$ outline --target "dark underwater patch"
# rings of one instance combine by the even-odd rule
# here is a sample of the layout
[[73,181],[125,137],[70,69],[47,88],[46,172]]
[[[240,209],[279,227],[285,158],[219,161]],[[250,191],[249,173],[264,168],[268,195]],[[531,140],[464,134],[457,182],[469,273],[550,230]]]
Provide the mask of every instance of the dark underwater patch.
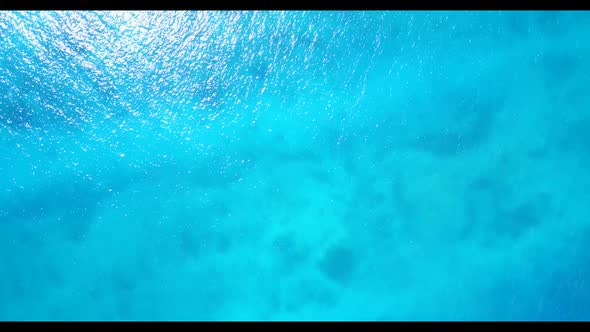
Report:
[[418,148],[425,150],[442,157],[451,156],[476,148],[488,139],[492,131],[494,116],[502,106],[502,100],[489,96],[485,93],[480,93],[478,89],[459,89],[442,97],[435,108],[423,116],[432,117],[424,123],[430,123],[430,128],[426,128],[421,135],[417,136],[413,145]]
[[514,195],[513,191],[505,182],[491,178],[480,178],[469,187],[465,194],[465,204],[467,223],[463,231],[463,238],[477,239],[488,245],[495,241],[501,241],[505,239],[517,240],[540,225],[546,220],[552,216],[552,198],[550,194],[544,193],[539,193],[515,205],[508,205]]
[[327,251],[319,264],[320,271],[329,279],[338,283],[346,283],[350,281],[359,263],[354,251],[350,248],[338,245],[327,250]]
[[550,89],[559,89],[565,81],[574,76],[581,66],[583,59],[579,55],[552,51],[549,51],[541,55],[540,62],[542,69],[545,74],[547,85]]

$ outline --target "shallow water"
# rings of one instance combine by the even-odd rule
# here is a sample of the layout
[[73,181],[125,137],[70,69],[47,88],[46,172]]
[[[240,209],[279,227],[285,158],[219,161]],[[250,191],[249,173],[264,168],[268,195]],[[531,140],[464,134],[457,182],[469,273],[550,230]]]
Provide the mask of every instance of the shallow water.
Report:
[[589,254],[590,232],[589,186],[590,138],[590,12],[13,12],[0,13],[0,320],[587,320],[590,316]]

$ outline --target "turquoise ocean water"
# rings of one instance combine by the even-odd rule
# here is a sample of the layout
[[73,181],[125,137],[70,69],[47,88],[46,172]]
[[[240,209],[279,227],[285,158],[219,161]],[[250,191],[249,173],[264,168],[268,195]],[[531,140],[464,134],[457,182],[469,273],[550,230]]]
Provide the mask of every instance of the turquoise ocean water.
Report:
[[0,320],[590,320],[590,16],[589,12],[75,12],[20,12],[0,11]]

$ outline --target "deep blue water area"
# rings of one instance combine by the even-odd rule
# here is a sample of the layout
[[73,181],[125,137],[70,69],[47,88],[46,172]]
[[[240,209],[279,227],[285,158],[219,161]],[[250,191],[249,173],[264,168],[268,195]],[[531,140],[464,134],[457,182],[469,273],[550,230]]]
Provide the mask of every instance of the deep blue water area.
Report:
[[246,12],[0,11],[0,320],[590,320],[590,12],[486,12],[404,11]]

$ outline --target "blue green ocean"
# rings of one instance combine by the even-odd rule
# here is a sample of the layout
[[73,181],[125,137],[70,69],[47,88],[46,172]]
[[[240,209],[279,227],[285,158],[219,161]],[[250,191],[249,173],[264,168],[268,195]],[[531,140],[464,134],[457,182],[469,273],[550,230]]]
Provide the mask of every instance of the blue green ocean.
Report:
[[0,16],[0,320],[290,320],[406,320],[589,320],[590,314],[590,12],[462,11],[219,11],[41,11],[37,12],[1,11]]

